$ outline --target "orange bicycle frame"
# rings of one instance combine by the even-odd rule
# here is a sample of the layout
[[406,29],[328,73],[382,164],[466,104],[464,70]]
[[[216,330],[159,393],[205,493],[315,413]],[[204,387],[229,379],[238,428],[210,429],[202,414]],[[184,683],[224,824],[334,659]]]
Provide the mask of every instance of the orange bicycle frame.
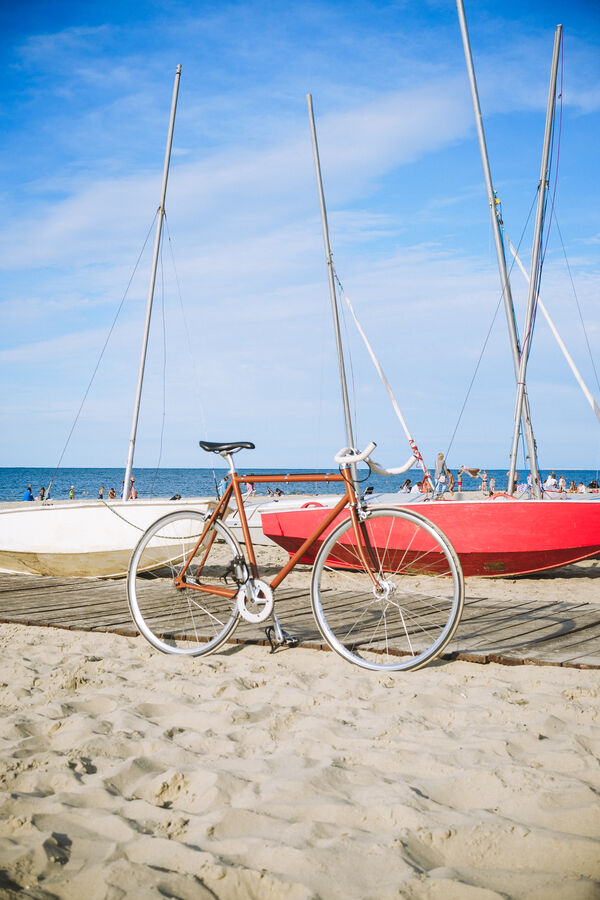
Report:
[[[186,588],[230,598],[234,598],[239,590],[213,585],[202,585],[185,582],[185,574],[214,522],[223,518],[233,494],[239,515],[248,564],[253,578],[258,578],[259,574],[254,550],[240,488],[240,484],[269,483],[310,483],[343,482],[345,486],[345,493],[310,535],[277,574],[270,583],[271,589],[275,590],[295,567],[306,552],[326,530],[344,508],[348,507],[357,540],[357,549],[361,562],[375,584],[371,569],[374,560],[368,561],[364,553],[362,543],[359,539],[360,522],[357,510],[357,494],[345,468],[338,473],[271,475],[250,475],[242,476],[234,472],[229,472],[230,482],[219,502],[209,518],[185,565],[175,580],[175,587]],[[216,536],[214,530],[199,566],[199,572],[204,565]]]

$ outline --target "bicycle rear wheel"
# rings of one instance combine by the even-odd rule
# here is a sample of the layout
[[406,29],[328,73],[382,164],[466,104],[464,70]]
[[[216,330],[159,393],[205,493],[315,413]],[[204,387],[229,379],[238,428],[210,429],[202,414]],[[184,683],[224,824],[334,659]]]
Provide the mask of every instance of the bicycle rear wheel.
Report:
[[[145,532],[132,554],[127,579],[128,600],[133,619],[141,634],[157,649],[165,653],[200,656],[214,652],[231,636],[240,621],[235,601],[239,585],[235,578],[245,566],[240,546],[229,530],[219,521],[214,522],[185,573],[186,585],[175,587],[175,580],[187,562],[205,528],[205,515],[196,511],[177,511],[159,519]],[[197,587],[211,585],[211,590],[201,591]]]
[[[441,653],[455,633],[464,605],[464,583],[461,566],[453,547],[443,533],[424,517],[404,509],[381,508],[369,511],[360,526],[360,550],[351,519],[345,519],[325,540],[315,560],[311,585],[311,602],[318,626],[326,642],[346,660],[367,669],[392,671],[417,669],[425,665]],[[367,569],[361,559],[368,560]]]

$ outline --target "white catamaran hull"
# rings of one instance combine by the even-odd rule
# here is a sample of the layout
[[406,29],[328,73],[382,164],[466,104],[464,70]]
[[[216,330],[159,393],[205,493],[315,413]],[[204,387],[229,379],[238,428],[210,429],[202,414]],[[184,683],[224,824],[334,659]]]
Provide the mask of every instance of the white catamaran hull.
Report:
[[0,508],[0,570],[12,573],[58,576],[99,577],[118,577],[126,575],[131,553],[145,529],[161,516],[179,509],[196,509],[203,512],[214,506],[214,501],[206,498],[192,498],[188,500],[170,501],[166,499],[149,500],[100,502],[63,501],[45,504],[33,503],[19,503],[3,504]]

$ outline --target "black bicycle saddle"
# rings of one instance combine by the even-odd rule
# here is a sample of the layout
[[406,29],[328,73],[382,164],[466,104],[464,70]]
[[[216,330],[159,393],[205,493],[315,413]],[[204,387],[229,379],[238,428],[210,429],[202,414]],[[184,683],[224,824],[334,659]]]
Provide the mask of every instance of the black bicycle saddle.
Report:
[[254,449],[255,445],[250,442],[238,442],[222,443],[203,441],[199,441],[199,445],[204,451],[217,453],[226,452],[235,452],[241,449]]

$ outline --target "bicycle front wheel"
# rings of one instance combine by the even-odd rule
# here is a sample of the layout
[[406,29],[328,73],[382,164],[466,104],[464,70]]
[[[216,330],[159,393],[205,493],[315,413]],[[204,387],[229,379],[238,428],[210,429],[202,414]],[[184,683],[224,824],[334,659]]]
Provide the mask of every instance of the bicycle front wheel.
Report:
[[239,621],[236,600],[238,586],[236,576],[244,566],[241,548],[232,533],[219,521],[214,522],[185,571],[185,584],[176,587],[176,579],[186,565],[206,526],[205,515],[196,511],[178,511],[160,518],[145,532],[132,554],[127,579],[128,600],[133,619],[141,634],[157,649],[165,653],[200,656],[214,652],[231,636]]
[[392,671],[417,669],[425,665],[441,653],[455,633],[464,605],[464,580],[459,560],[450,542],[438,528],[422,516],[404,509],[381,508],[369,511],[365,520],[359,524],[358,540],[350,517],[341,523],[327,538],[321,547],[314,563],[311,587],[312,608],[319,628],[326,642],[346,660],[367,669]]

